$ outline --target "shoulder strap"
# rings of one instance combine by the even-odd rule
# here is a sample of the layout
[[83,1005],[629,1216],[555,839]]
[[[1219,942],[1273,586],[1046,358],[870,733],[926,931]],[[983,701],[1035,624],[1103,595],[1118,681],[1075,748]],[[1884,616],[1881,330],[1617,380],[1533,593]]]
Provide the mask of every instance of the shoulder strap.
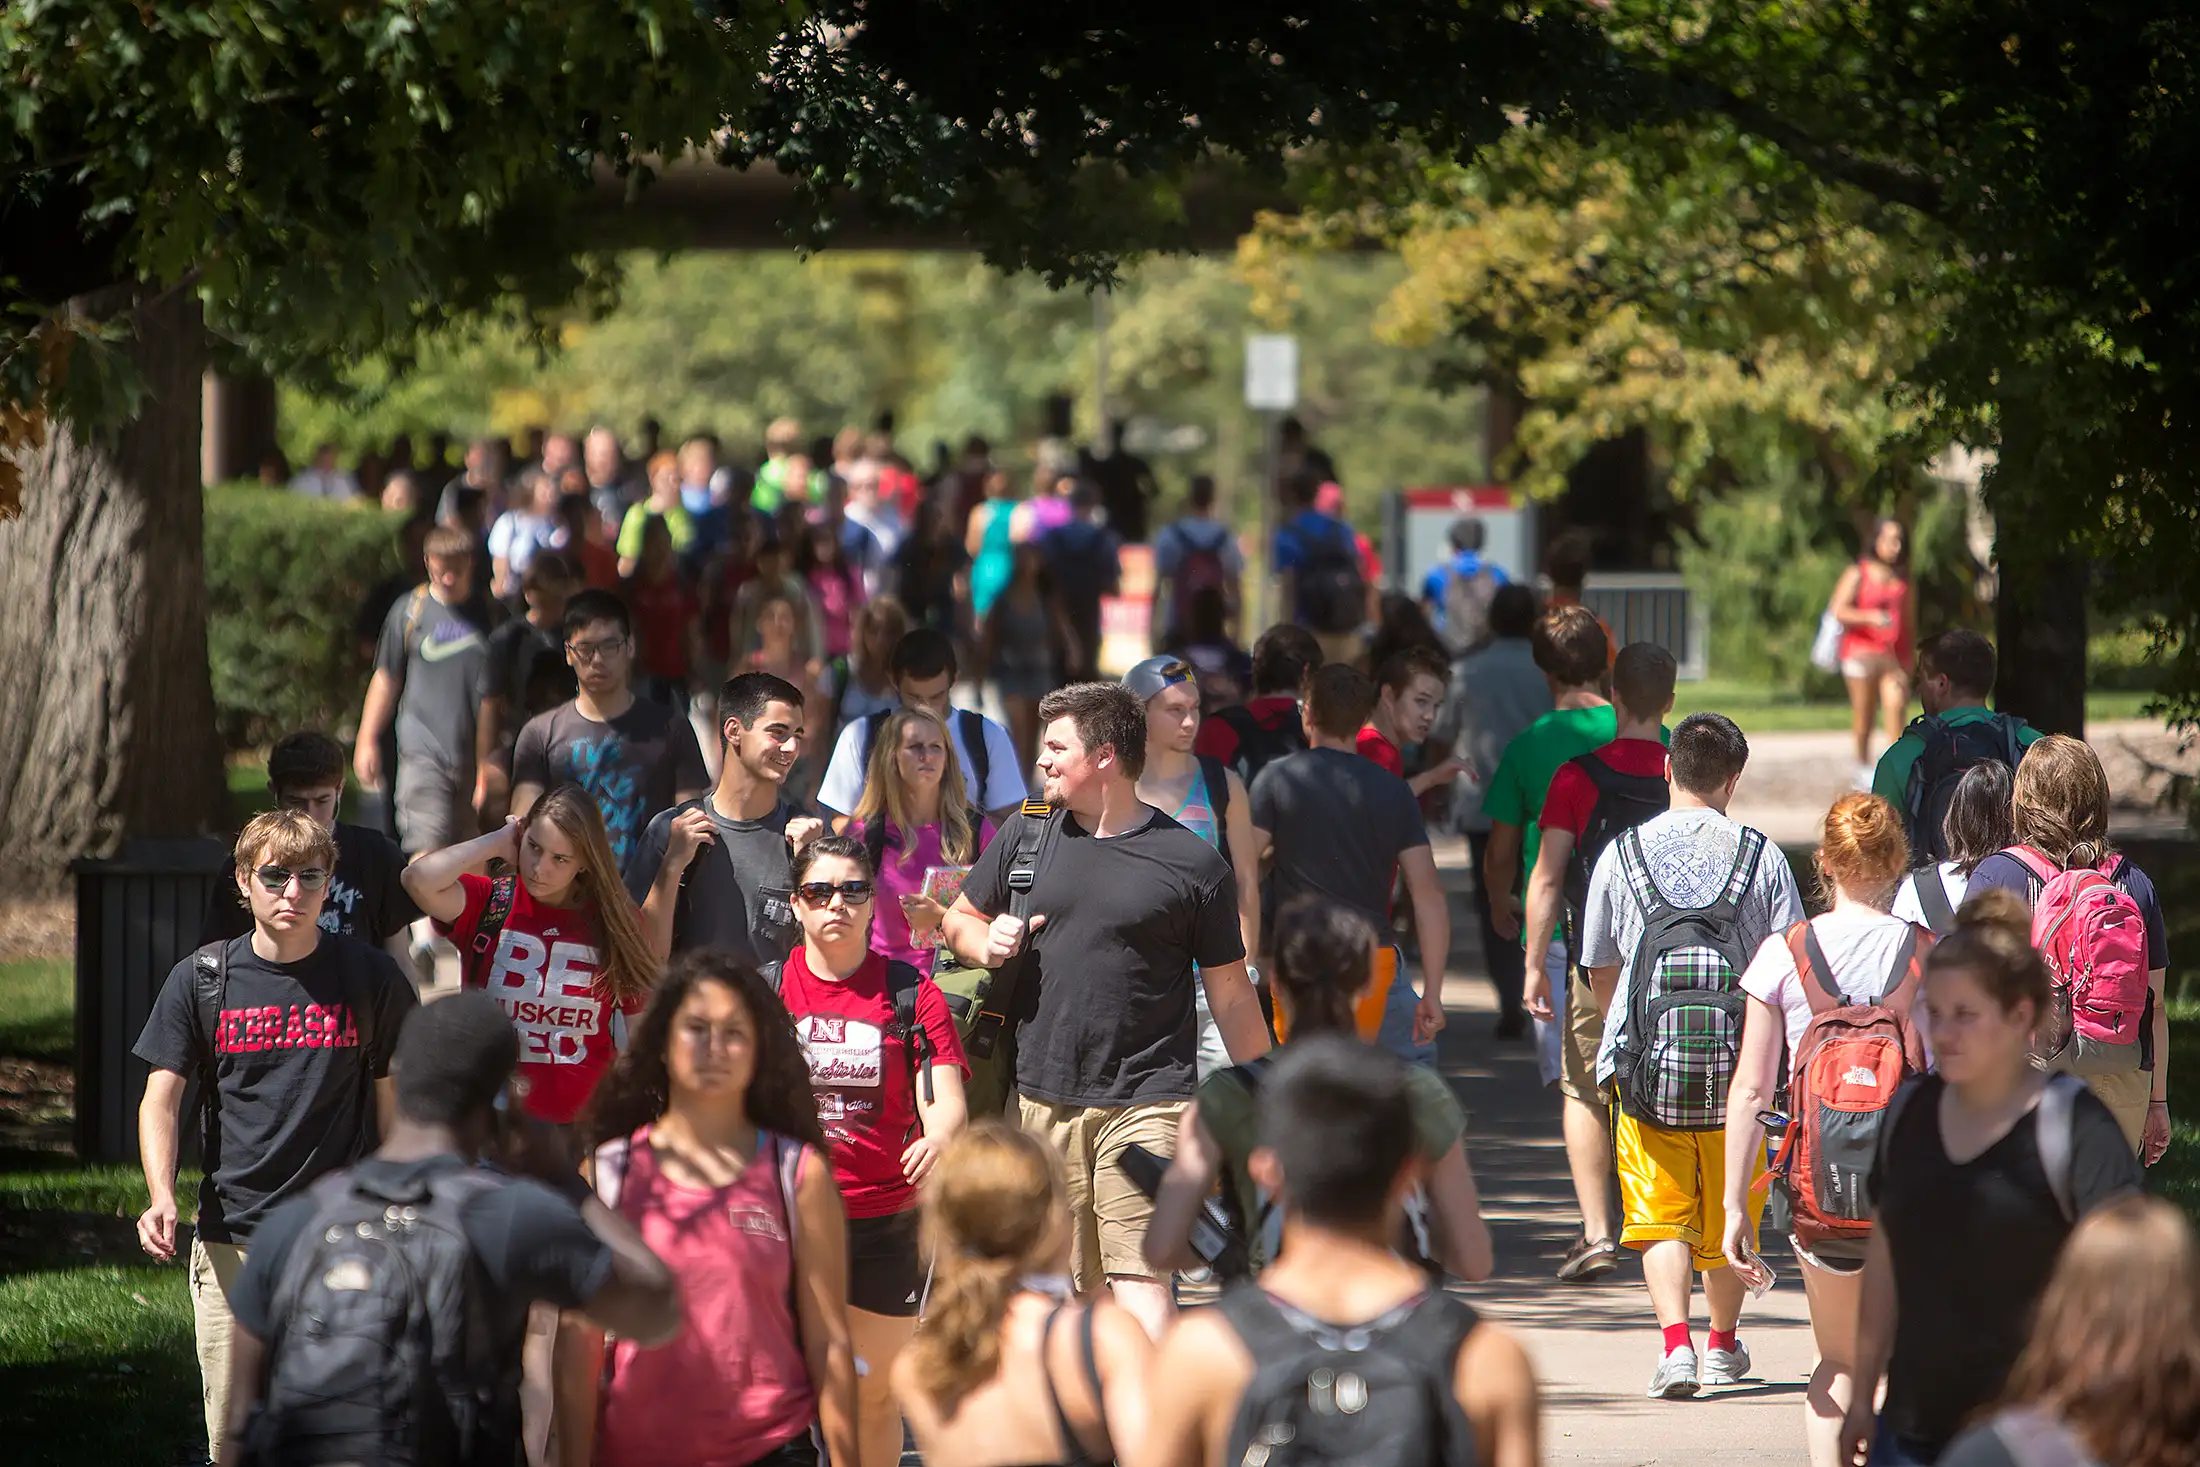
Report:
[[781,995],[783,986],[784,964],[783,960],[774,960],[760,965],[758,971],[774,994]]
[[[1062,818],[1044,800],[1026,799],[1021,811],[1021,822],[1007,875],[1010,914],[1027,923],[1031,914],[1031,894],[1037,873]],[[977,1019],[965,1041],[966,1054],[977,1060],[990,1059],[1000,1036],[1014,1010],[1014,1002],[1021,975],[1029,960],[1029,937],[1022,952],[999,969],[982,1002]]]
[[207,943],[194,952],[194,1003],[202,1045],[202,1067],[201,1084],[210,1105],[214,1086],[215,1067],[218,1055],[218,1035],[221,1013],[225,1002],[228,971],[228,940]]
[[1631,827],[1622,833],[1617,842],[1621,870],[1647,923],[1671,908],[1650,872],[1636,827]]
[[1903,939],[1897,950],[1878,1000],[1881,1005],[1887,1005],[1920,971],[1921,946],[1929,948],[1931,939],[1915,925],[1906,923]]
[[1931,864],[1913,873],[1911,880],[1912,890],[1929,927],[1937,934],[1953,930],[1956,918],[1955,910],[1948,897],[1942,872],[1937,864]]
[[408,599],[406,613],[401,635],[401,651],[408,661],[412,654],[414,637],[424,616],[430,588],[424,583],[413,589]]
[[891,716],[891,710],[879,710],[865,715],[857,724],[860,730],[856,752],[857,756],[859,784],[867,777],[870,752],[878,731],[886,719]]
[[2041,1163],[2051,1192],[2066,1221],[2076,1222],[2077,1210],[2072,1188],[2072,1167],[2074,1147],[2074,1108],[2077,1094],[2085,1088],[2084,1082],[2073,1075],[2058,1073],[2049,1076],[2036,1109],[2036,1139]]
[[2024,720],[2013,715],[1997,713],[1996,718],[2004,735],[2009,767],[2013,773],[2023,757],[2024,749],[2022,734],[2027,725]]
[[484,907],[469,945],[468,976],[475,986],[486,986],[486,968],[511,914],[517,887],[517,876],[503,875],[492,879]]
[[1742,826],[1734,864],[1721,900],[1737,904],[1745,897],[1753,883],[1767,841],[1762,832],[1751,826]]
[[1228,768],[1220,758],[1209,755],[1197,755],[1197,761],[1206,789],[1210,807],[1221,839],[1219,843],[1224,855],[1228,858],[1227,815],[1231,798],[1228,783]]
[[2029,845],[2019,844],[2007,848],[2001,853],[2011,857],[2024,867],[2034,880],[2042,886],[2060,872],[2059,868],[2042,853]]
[[631,1159],[633,1142],[629,1137],[616,1137],[601,1143],[594,1155],[594,1183],[596,1194],[607,1209],[616,1210],[623,1191],[623,1182]]
[[990,753],[988,745],[986,721],[981,714],[967,709],[957,709],[956,720],[969,754],[977,790],[969,792],[975,803],[982,808],[986,805],[986,788],[989,782],[990,766]]
[[1226,1290],[1217,1301],[1220,1311],[1256,1361],[1279,1359],[1297,1351],[1303,1339],[1256,1281],[1247,1280]]
[[875,878],[882,869],[887,842],[887,818],[882,807],[880,811],[865,822],[863,840],[866,855]]
[[902,1041],[910,1069],[913,1094],[921,1094],[927,1104],[934,1098],[931,1068],[934,1055],[928,1035],[917,1017],[917,997],[923,974],[907,962],[888,959],[886,982],[894,1027]]
[[1830,963],[1810,923],[1805,921],[1794,924],[1787,930],[1786,943],[1801,981],[1808,1007],[1814,1015],[1848,1003],[1833,976]]

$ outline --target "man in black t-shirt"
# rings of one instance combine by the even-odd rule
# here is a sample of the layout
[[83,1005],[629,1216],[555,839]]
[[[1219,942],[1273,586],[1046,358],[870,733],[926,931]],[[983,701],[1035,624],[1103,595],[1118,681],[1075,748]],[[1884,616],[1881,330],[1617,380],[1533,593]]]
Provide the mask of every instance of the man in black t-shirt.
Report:
[[805,738],[802,695],[793,685],[769,673],[750,671],[725,682],[718,703],[725,743],[719,781],[710,794],[656,814],[626,857],[622,877],[641,909],[643,932],[661,957],[705,946],[725,948],[747,962],[761,964],[784,959],[800,935],[791,904],[790,853],[823,831],[821,820],[802,814],[783,799],[783,785]]
[[569,595],[580,585],[577,567],[560,551],[543,551],[532,558],[520,579],[525,614],[500,623],[489,636],[489,692],[483,708],[484,727],[481,739],[488,789],[482,823],[500,822],[507,810],[517,814],[513,745],[526,722],[574,697],[578,687],[565,646],[564,622]]
[[692,729],[684,715],[655,700],[639,700],[633,692],[634,647],[629,610],[617,594],[585,589],[567,600],[562,620],[563,653],[579,683],[573,698],[530,719],[520,733],[513,761],[512,813],[523,816],[546,791],[564,782],[578,783],[597,801],[614,858],[624,864],[651,818],[674,805],[702,797],[711,783]]
[[1144,706],[1119,683],[1084,683],[1056,690],[1041,701],[1040,769],[1056,826],[1041,843],[1030,898],[1029,926],[1010,911],[1009,867],[1030,814],[1012,816],[976,862],[942,928],[947,942],[965,963],[996,969],[1030,945],[1014,997],[1018,1107],[1023,1129],[1047,1137],[1066,1158],[1073,1225],[1072,1270],[1081,1293],[1103,1283],[1158,1337],[1172,1313],[1169,1286],[1143,1258],[1142,1241],[1153,1207],[1120,1167],[1124,1149],[1133,1142],[1161,1156],[1173,1156],[1180,1117],[1195,1090],[1197,1033],[1193,983],[1201,982],[1232,1063],[1244,1063],[1267,1051],[1270,1036],[1247,974],[1232,870],[1212,845],[1137,797],[1148,732]]
[[[1450,943],[1449,911],[1417,802],[1407,782],[1357,752],[1356,740],[1378,698],[1374,682],[1348,664],[1332,663],[1313,673],[1306,703],[1306,725],[1312,747],[1269,764],[1253,782],[1249,793],[1256,846],[1270,851],[1277,908],[1306,892],[1361,913],[1386,939],[1378,954],[1378,971],[1387,972],[1387,994],[1378,1044],[1405,1059],[1433,1065],[1435,1034],[1445,1026],[1442,991]],[[1414,915],[1425,989],[1417,1000],[1391,934],[1390,905],[1394,881],[1401,872]]]
[[[423,1413],[439,1413],[452,1393],[471,1396],[477,1427],[464,1464],[507,1464],[518,1460],[520,1356],[531,1303],[584,1311],[592,1321],[646,1347],[669,1341],[682,1324],[678,1282],[630,1223],[598,1201],[567,1167],[539,1181],[515,1176],[481,1189],[459,1208],[459,1223],[475,1264],[468,1281],[487,1295],[432,1315],[436,1327],[480,1325],[486,1337],[465,1341],[473,1350],[432,1347],[439,1369],[459,1370],[472,1352],[480,1378],[433,1380],[434,1396],[412,1403]],[[438,1178],[463,1174],[480,1154],[500,1149],[499,1099],[517,1062],[518,1039],[500,1004],[479,991],[465,991],[431,1006],[406,1025],[390,1067],[400,1090],[387,1136],[375,1153],[349,1169],[349,1179],[378,1198],[432,1198]],[[268,1216],[233,1290],[235,1383],[225,1433],[233,1447],[249,1439],[272,1461],[287,1461],[286,1441],[321,1439],[330,1428],[357,1431],[361,1426],[350,1402],[324,1403],[318,1385],[297,1379],[320,1363],[303,1357],[318,1346],[311,1332],[291,1346],[297,1300],[284,1292],[294,1251],[320,1241],[306,1232],[320,1207],[317,1198],[301,1196]],[[261,1411],[263,1402],[304,1397],[309,1405]]]
[[[307,729],[284,736],[271,748],[267,763],[269,789],[279,808],[301,811],[332,834],[336,853],[319,919],[320,928],[384,948],[403,965],[410,966],[406,927],[420,915],[399,881],[405,858],[395,843],[381,832],[337,819],[347,777],[343,747],[326,734]],[[233,866],[211,895],[198,940],[199,946],[248,935],[253,927],[250,906],[234,880]]]
[[256,1225],[279,1204],[368,1151],[392,1100],[388,1061],[399,1026],[418,1003],[412,987],[389,954],[318,925],[337,854],[330,831],[299,810],[263,812],[247,824],[234,849],[238,888],[251,905],[252,933],[177,964],[164,982],[132,1053],[151,1066],[139,1116],[140,1153],[150,1201],[136,1227],[145,1252],[166,1261],[176,1254],[178,1209],[175,1187],[180,1113],[185,1091],[195,1078],[206,1099],[201,1146],[204,1171],[188,1265],[211,1456],[220,1457],[230,1371],[231,1316],[226,1302]]

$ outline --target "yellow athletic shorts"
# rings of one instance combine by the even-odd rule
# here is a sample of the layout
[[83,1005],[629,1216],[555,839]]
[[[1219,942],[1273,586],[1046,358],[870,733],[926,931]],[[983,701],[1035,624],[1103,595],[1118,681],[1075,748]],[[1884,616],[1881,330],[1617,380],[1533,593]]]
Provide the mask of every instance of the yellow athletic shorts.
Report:
[[[1720,1248],[1724,1229],[1724,1131],[1674,1131],[1643,1124],[1616,1106],[1613,1111],[1614,1137],[1623,1208],[1622,1243],[1639,1249],[1660,1241],[1678,1239],[1691,1245],[1698,1270],[1706,1272],[1727,1265]],[[1767,1195],[1753,1186],[1744,1209],[1754,1235]]]

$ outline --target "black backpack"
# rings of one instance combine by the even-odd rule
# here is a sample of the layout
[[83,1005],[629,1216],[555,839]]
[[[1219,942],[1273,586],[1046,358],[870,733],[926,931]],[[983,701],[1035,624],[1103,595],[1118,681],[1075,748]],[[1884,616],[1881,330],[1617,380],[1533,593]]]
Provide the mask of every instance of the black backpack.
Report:
[[1308,749],[1301,712],[1295,706],[1275,728],[1265,727],[1243,704],[1217,710],[1213,717],[1232,729],[1237,735],[1236,751],[1227,762],[1229,768],[1237,772],[1249,790],[1259,771],[1275,760]]
[[1741,928],[1740,904],[1753,883],[1766,840],[1761,832],[1744,826],[1730,873],[1718,897],[1706,907],[1680,908],[1668,903],[1650,873],[1637,830],[1624,831],[1616,846],[1622,872],[1644,914],[1644,930],[1628,975],[1627,1012],[1623,1036],[1614,1053],[1617,1094],[1622,1108],[1635,1119],[1667,1130],[1708,1131],[1724,1127],[1727,1095],[1737,1064],[1746,1003],[1739,981],[1754,953]]
[[1256,1369],[1233,1419],[1224,1460],[1254,1467],[1473,1467],[1477,1460],[1475,1430],[1456,1400],[1452,1381],[1458,1352],[1479,1321],[1472,1307],[1434,1289],[1365,1324],[1340,1329],[1279,1304],[1253,1282],[1225,1291],[1219,1309],[1255,1359]]
[[[990,753],[986,738],[986,721],[981,714],[967,709],[952,709],[951,716],[952,731],[958,732],[971,760],[971,772],[976,788],[965,791],[970,804],[981,810],[985,808],[985,793],[990,773]],[[862,719],[857,754],[860,774],[859,788],[867,782],[870,753],[877,734],[891,713],[891,709],[868,714]],[[954,758],[954,749],[950,746],[949,755]]]
[[1333,527],[1318,537],[1300,533],[1302,559],[1295,572],[1295,592],[1299,608],[1311,630],[1332,635],[1356,631],[1366,621],[1366,587],[1357,542],[1349,526],[1333,521]]
[[245,1431],[245,1459],[255,1464],[339,1462],[381,1467],[438,1467],[509,1459],[519,1440],[519,1357],[498,1360],[486,1308],[488,1285],[460,1222],[467,1202],[506,1181],[493,1173],[453,1166],[393,1183],[347,1169],[319,1180],[310,1190],[314,1211],[285,1262],[273,1292],[266,1389]]
[[[1564,895],[1568,915],[1577,933],[1597,859],[1621,834],[1670,809],[1670,789],[1664,777],[1620,773],[1592,751],[1569,760],[1591,780],[1597,796],[1586,823],[1576,841],[1566,876]],[[1569,951],[1580,952],[1579,941],[1569,942]]]
[[1943,822],[1959,780],[1976,763],[1990,759],[2002,762],[2014,771],[2021,759],[2024,721],[2009,715],[1994,714],[1985,719],[1951,723],[1939,716],[1923,715],[1912,721],[1905,732],[1920,738],[1924,746],[1911,767],[1904,798],[1904,816],[1913,865],[1934,865],[1949,858]]

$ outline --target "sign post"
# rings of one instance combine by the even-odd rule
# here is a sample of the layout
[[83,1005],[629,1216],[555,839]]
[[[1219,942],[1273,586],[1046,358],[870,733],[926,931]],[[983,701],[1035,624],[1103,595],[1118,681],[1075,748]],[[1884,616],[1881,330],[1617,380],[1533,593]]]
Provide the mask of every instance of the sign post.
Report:
[[1259,559],[1269,572],[1259,582],[1254,599],[1255,617],[1240,632],[1248,643],[1289,610],[1273,605],[1274,568],[1272,562],[1280,487],[1280,427],[1282,416],[1294,408],[1298,400],[1298,349],[1295,337],[1287,334],[1260,334],[1247,337],[1245,363],[1245,398],[1247,405],[1263,415],[1263,439]]

